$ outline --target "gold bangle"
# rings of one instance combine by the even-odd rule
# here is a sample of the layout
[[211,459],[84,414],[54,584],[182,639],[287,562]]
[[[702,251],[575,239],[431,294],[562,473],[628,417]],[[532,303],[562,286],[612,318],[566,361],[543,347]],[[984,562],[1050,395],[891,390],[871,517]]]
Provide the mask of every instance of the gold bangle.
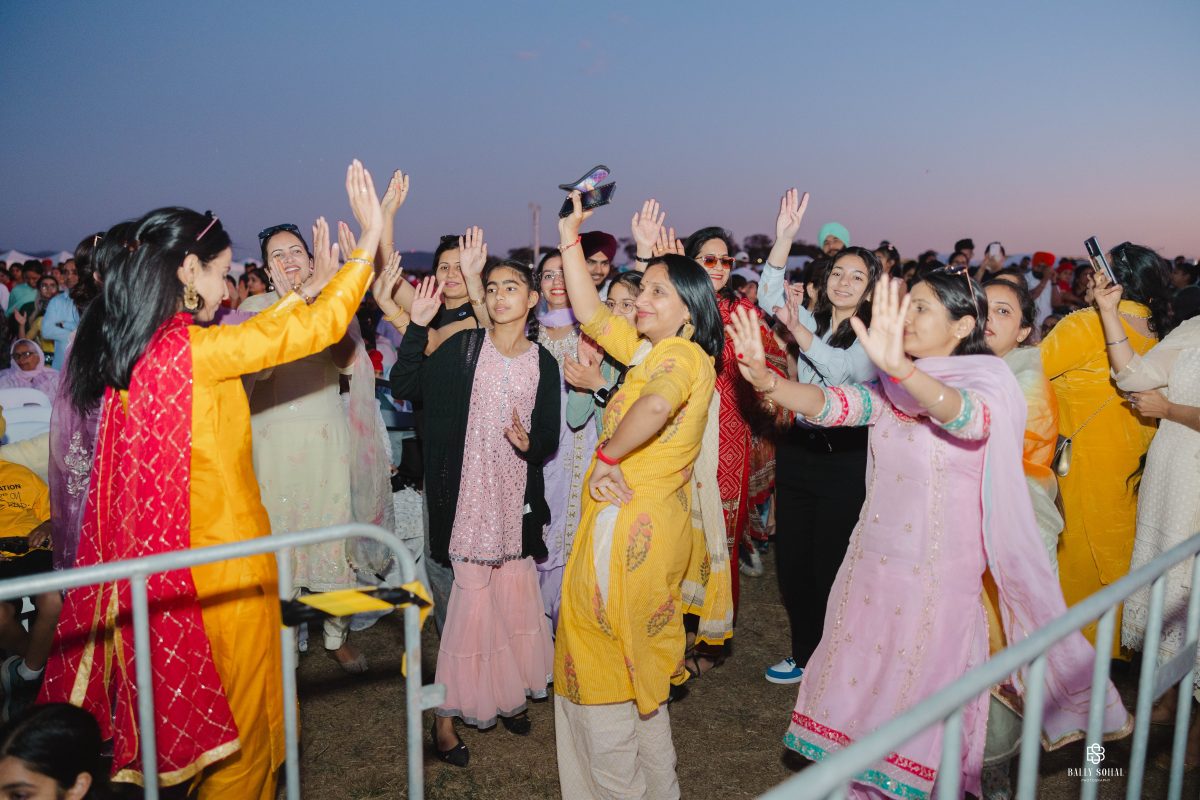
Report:
[[474,300],[469,297],[469,301],[472,306],[482,306],[486,305],[486,299]]
[[384,319],[389,323],[396,325],[398,320],[407,315],[407,314],[402,308],[394,314],[390,316],[385,316]]
[[358,257],[353,257],[346,260],[344,264],[359,263],[368,265],[374,268],[374,262],[370,259]]
[[774,392],[778,387],[779,378],[778,374],[772,372],[772,382],[770,386],[764,389],[756,389],[757,393],[765,398],[768,395]]

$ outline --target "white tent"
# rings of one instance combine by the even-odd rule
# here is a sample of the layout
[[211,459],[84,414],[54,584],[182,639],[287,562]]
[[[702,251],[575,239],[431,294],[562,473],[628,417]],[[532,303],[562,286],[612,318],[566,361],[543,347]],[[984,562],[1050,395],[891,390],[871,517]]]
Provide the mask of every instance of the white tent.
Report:
[[4,260],[7,264],[20,263],[32,259],[33,257],[15,250],[10,250],[0,255],[0,260]]
[[61,251],[49,257],[53,260],[55,264],[60,264],[66,261],[74,258],[73,252]]

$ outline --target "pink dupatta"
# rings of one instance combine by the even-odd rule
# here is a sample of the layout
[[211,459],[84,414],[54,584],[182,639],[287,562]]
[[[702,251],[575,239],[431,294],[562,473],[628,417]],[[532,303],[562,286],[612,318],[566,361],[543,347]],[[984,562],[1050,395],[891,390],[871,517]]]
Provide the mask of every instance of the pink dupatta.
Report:
[[[999,592],[1001,620],[1011,646],[1066,612],[1066,605],[1037,527],[1022,467],[1023,442],[1027,408],[1023,394],[1007,364],[993,355],[922,358],[916,363],[921,370],[953,387],[976,392],[986,402],[990,413],[991,432],[987,440],[981,493],[985,555]],[[1095,650],[1077,631],[1048,650],[1042,726],[1045,746],[1050,750],[1084,737],[1086,731]],[[1132,721],[1111,681],[1106,686],[1106,705],[1102,728],[1106,739],[1128,735]],[[880,382],[891,403],[912,416],[925,413],[902,386],[885,379]],[[1024,696],[1026,668],[1013,675],[1015,691]]]

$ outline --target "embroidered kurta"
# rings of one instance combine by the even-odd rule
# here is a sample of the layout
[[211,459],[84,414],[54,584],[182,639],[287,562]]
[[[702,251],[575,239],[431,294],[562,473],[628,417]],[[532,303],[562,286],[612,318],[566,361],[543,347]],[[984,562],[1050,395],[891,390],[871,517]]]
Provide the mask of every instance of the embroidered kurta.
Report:
[[[672,412],[661,432],[622,460],[622,471],[634,494],[631,502],[621,507],[595,501],[585,492],[581,522],[565,572],[555,655],[555,690],[574,703],[587,705],[636,701],[639,712],[647,715],[667,700],[670,684],[685,681],[681,586],[693,549],[691,469],[699,453],[715,379],[711,358],[692,342],[674,336],[655,345],[643,361],[630,369],[623,385],[606,406],[602,439],[611,436],[634,401],[651,393],[666,399]],[[582,328],[618,361],[631,364],[640,342],[631,324],[602,308]]]

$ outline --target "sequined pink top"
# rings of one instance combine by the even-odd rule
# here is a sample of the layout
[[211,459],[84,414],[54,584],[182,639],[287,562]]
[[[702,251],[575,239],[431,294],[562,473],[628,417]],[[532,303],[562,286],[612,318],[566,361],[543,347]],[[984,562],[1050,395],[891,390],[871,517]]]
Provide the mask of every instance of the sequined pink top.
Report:
[[503,432],[512,424],[513,408],[526,429],[530,427],[540,374],[538,348],[534,343],[523,354],[509,358],[498,352],[489,335],[484,337],[473,381],[459,494],[449,547],[450,560],[492,565],[521,557],[527,467]]

